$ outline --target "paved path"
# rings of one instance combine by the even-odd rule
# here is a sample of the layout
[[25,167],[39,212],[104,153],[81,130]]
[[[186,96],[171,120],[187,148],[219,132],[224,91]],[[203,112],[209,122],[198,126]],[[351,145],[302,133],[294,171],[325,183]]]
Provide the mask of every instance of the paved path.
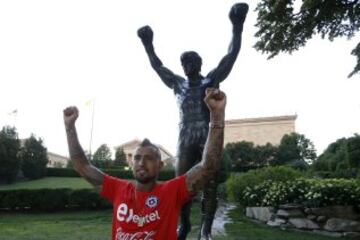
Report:
[[[229,222],[230,222],[230,218],[227,215],[230,210],[236,207],[235,206],[235,205],[225,202],[221,202],[218,207],[213,224],[212,229],[212,235],[215,236],[226,236],[225,228],[225,224]],[[199,226],[193,226],[191,233],[191,236],[187,237],[188,240],[197,240],[197,235],[199,231]]]

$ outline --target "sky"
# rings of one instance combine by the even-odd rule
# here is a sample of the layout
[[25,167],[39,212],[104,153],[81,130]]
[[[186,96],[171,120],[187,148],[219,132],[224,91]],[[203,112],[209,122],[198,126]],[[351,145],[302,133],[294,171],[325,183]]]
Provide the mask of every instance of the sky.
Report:
[[[111,148],[128,141],[147,137],[175,154],[178,131],[178,110],[173,92],[163,84],[151,67],[140,40],[135,32],[142,26],[150,25],[154,32],[154,47],[166,67],[183,76],[180,60],[181,53],[188,50],[196,50],[203,58],[202,74],[205,75],[215,67],[226,53],[231,37],[231,23],[228,18],[229,9],[237,1],[203,0],[152,0],[122,1],[64,0],[60,1],[48,0],[15,0],[0,2],[0,126],[9,125],[16,127],[20,138],[28,138],[32,133],[43,139],[48,151],[68,156],[67,145],[63,122],[62,109],[73,104],[79,108],[80,114],[77,124],[79,139],[84,149],[89,150],[91,141],[92,153],[104,142]],[[349,54],[360,40],[359,34],[351,40],[337,39],[332,42],[315,37],[302,48],[292,54],[282,54],[270,60],[264,55],[254,49],[256,26],[256,1],[246,1],[250,8],[244,27],[242,48],[231,73],[220,87],[228,96],[226,119],[261,117],[297,114],[296,131],[307,136],[315,145],[319,155],[329,143],[339,138],[348,137],[360,132],[360,74],[347,79],[357,59]]]

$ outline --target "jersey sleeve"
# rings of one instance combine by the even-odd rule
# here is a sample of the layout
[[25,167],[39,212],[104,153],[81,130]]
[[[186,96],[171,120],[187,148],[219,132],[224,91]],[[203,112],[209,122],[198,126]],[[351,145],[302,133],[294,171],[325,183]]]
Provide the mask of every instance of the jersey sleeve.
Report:
[[127,185],[127,181],[122,180],[108,175],[104,175],[103,183],[100,195],[104,198],[113,203],[115,196]]

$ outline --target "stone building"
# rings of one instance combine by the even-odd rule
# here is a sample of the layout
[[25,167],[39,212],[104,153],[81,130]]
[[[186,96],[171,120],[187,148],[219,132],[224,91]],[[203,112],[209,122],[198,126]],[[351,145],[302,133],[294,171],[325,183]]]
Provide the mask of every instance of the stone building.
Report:
[[278,145],[282,137],[286,134],[290,133],[295,132],[295,121],[298,115],[289,115],[285,116],[267,117],[228,120],[225,121],[225,135],[224,144],[235,142],[246,141],[252,142],[256,145],[264,145],[269,142],[273,145]]
[[47,154],[48,158],[48,162],[47,167],[66,167],[67,164],[70,159],[67,157],[54,153],[48,151]]

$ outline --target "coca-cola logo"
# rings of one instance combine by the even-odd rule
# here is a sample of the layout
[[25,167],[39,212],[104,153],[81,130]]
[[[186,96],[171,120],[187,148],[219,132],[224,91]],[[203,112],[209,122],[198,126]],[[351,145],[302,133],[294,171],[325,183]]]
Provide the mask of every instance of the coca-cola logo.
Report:
[[155,231],[144,231],[132,233],[129,233],[123,232],[121,228],[120,227],[117,231],[115,239],[118,240],[154,240],[153,236],[154,237],[156,233]]

